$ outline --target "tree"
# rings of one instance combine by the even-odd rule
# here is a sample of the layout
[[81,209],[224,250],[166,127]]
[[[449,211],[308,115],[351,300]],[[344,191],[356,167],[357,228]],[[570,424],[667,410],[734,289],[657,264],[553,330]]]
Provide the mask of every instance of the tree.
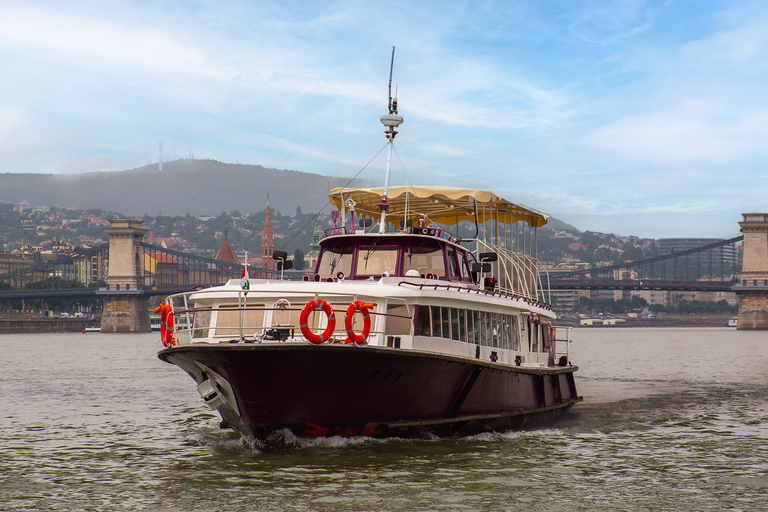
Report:
[[297,270],[304,270],[306,265],[304,259],[305,255],[303,251],[298,247],[294,252],[294,259],[293,268]]

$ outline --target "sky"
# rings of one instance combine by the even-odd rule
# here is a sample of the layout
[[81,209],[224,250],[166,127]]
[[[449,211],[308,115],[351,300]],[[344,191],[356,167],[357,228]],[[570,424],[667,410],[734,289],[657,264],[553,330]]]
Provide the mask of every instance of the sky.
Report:
[[84,1],[2,0],[0,8],[0,173],[76,173],[130,169],[157,162],[162,140],[164,161],[191,157],[363,179],[383,184],[386,159],[384,128],[378,120],[386,111],[392,46],[396,46],[393,85],[404,121],[395,140],[391,184],[440,185],[485,189],[585,230],[645,237],[729,237],[738,235],[742,212],[768,212],[768,3],[763,0],[567,0],[371,2],[348,1]]

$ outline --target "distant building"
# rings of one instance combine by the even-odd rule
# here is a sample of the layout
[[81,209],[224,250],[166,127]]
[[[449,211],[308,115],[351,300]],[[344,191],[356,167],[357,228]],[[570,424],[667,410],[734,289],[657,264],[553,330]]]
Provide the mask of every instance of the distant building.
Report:
[[13,210],[21,214],[25,212],[24,211],[29,209],[29,202],[25,200],[22,200],[18,205],[14,205]]
[[[727,274],[732,273],[738,261],[737,254],[737,248],[734,243],[708,250],[697,255],[697,259],[704,265],[711,265],[715,274],[720,275],[721,270]],[[693,249],[714,243],[723,241],[725,239],[713,238],[665,238],[658,241],[659,251],[661,255],[671,254]]]
[[276,270],[276,263],[273,257],[275,246],[271,217],[269,199],[269,195],[267,198],[267,203],[264,229],[262,237],[262,243],[261,250],[262,254],[261,263],[262,268],[268,270]]
[[318,227],[316,222],[315,224],[312,241],[310,244],[310,252],[306,256],[308,264],[308,269],[313,271],[316,267],[317,262],[319,254],[319,232]]

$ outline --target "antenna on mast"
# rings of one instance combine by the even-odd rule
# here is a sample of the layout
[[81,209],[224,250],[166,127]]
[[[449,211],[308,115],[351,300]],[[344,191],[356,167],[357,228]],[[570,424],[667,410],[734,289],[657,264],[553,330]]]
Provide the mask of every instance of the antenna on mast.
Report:
[[395,47],[393,45],[390,72],[388,94],[388,115],[381,116],[380,120],[383,125],[388,128],[385,132],[389,144],[389,148],[385,178],[384,191],[382,198],[382,202],[378,204],[381,212],[381,217],[379,225],[379,233],[385,233],[386,229],[386,212],[389,206],[387,200],[389,183],[391,168],[391,159],[393,147],[393,141],[398,132],[394,129],[403,123],[403,117],[397,114],[397,98],[392,98],[391,88],[394,60]]
[[393,71],[394,57],[395,51],[395,47],[394,45],[392,51],[391,62],[389,80],[389,97],[388,106],[389,114],[397,114],[397,102],[395,98],[395,107],[393,111],[393,104],[391,90]]

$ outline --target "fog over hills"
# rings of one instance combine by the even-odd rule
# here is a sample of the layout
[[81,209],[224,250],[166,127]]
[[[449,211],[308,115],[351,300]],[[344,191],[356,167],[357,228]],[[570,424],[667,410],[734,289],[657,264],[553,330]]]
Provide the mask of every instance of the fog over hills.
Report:
[[[0,174],[0,201],[17,204],[25,200],[33,207],[57,206],[62,208],[101,209],[134,217],[164,215],[218,216],[223,212],[230,213],[236,210],[244,214],[259,212],[265,210],[268,193],[271,207],[285,215],[293,215],[299,205],[304,213],[317,212],[327,205],[329,189],[349,184],[348,178],[326,176],[291,170],[281,170],[252,165],[222,163],[214,160],[181,159],[163,163],[162,173],[158,169],[158,163],[130,170],[60,175],[54,174],[8,173]],[[580,230],[552,217],[548,227],[559,227],[575,232]],[[383,185],[358,179],[349,185],[353,187]]]
[[[56,205],[60,207],[86,209],[97,208],[120,213],[127,216],[159,215],[184,215],[188,213],[194,216],[215,215],[236,210],[242,213],[252,213],[265,210],[268,193],[271,206],[285,215],[293,215],[299,205],[304,212],[317,212],[327,204],[328,189],[348,184],[349,178],[331,177],[297,171],[272,169],[256,165],[229,164],[211,160],[182,159],[163,163],[162,173],[158,169],[158,163],[131,170],[63,175],[0,173],[0,200],[14,204],[26,200],[31,207]],[[357,180],[349,186],[368,186],[365,182]]]

